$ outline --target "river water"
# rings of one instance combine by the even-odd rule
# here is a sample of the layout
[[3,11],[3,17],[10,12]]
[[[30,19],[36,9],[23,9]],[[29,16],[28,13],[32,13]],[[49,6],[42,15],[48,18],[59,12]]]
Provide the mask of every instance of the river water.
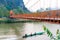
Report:
[[43,22],[27,22],[25,23],[6,23],[0,24],[0,40],[50,40],[50,38],[46,35],[48,34],[38,35],[32,37],[24,38],[21,37],[24,36],[26,34],[31,34],[32,32],[32,34],[36,32],[44,32],[43,27],[44,24],[55,36],[56,34],[56,30],[59,29],[60,29],[60,24],[54,24]]

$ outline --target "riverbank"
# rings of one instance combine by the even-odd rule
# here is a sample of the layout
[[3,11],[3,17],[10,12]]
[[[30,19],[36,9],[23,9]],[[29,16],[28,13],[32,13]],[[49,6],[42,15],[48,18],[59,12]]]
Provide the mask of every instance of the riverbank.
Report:
[[23,22],[21,23],[28,22],[39,22],[35,20],[34,20],[22,19],[16,19],[4,18],[0,18],[0,23],[18,23]]
[[7,18],[3,17],[5,18],[0,18],[0,23],[21,23],[32,22],[45,22],[53,24],[59,24],[59,22],[56,22],[52,21],[54,22],[49,21],[45,21],[35,20],[23,19],[17,19]]

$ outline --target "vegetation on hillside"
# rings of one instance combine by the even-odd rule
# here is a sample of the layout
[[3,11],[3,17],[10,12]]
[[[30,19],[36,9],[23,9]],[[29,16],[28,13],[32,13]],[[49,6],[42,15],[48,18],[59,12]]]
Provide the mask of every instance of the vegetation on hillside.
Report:
[[13,9],[13,12],[16,14],[21,14],[30,13],[28,11],[24,10],[20,7],[19,6],[15,9]]
[[[10,13],[9,15],[10,10],[7,9],[4,5],[0,5],[0,18],[5,17],[9,17]],[[16,7],[18,8],[11,10],[16,14],[21,14],[28,13],[28,12],[23,10],[21,7]]]
[[0,8],[0,17],[8,17],[9,16],[9,12],[6,7],[3,6],[5,5],[1,5]]

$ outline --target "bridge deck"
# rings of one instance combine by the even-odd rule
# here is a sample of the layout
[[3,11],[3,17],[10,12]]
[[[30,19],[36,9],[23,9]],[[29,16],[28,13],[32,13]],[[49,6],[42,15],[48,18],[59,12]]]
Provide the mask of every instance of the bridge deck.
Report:
[[51,11],[46,11],[37,13],[25,14],[16,14],[10,15],[11,18],[24,19],[28,19],[33,20],[31,19],[35,20],[39,20],[43,21],[41,20],[46,21],[52,21],[50,22],[54,21],[56,24],[56,22],[60,23],[60,10],[53,10]]

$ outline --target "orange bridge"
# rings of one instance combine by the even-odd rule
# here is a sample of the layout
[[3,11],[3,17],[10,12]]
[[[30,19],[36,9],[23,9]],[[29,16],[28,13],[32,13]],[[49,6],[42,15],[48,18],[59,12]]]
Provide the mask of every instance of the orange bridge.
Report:
[[10,11],[10,18],[15,18],[20,19],[24,19],[37,20],[47,22],[60,23],[60,10],[50,10],[52,11],[47,11],[34,13],[25,14],[27,13],[23,14],[14,14],[14,12],[12,11]]

